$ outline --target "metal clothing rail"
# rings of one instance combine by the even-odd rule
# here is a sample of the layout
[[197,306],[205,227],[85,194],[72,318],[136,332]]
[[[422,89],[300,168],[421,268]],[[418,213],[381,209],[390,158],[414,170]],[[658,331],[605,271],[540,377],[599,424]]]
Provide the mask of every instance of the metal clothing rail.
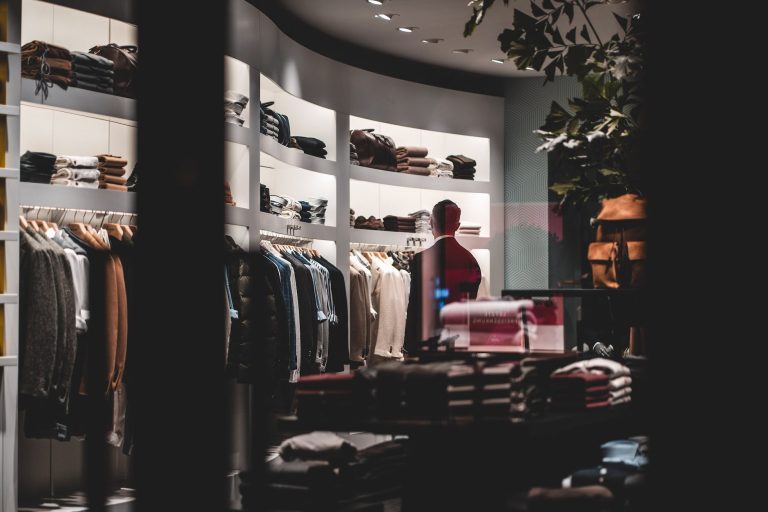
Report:
[[283,234],[267,230],[260,230],[261,239],[279,244],[292,245],[306,245],[312,247],[313,239],[293,235]]
[[[66,224],[65,220],[67,215],[73,213],[73,218],[71,222],[95,225],[102,225],[110,221],[121,223],[126,218],[128,218],[128,223],[133,224],[139,215],[135,213],[122,212],[116,211],[50,207],[27,205],[18,205],[23,216],[31,220],[44,220],[61,224]],[[78,219],[80,214],[82,214],[82,218]]]
[[398,245],[374,244],[351,242],[350,245],[350,249],[356,249],[362,251],[374,251],[379,252],[386,251],[409,252],[417,252],[423,249],[424,247],[407,245],[406,246]]

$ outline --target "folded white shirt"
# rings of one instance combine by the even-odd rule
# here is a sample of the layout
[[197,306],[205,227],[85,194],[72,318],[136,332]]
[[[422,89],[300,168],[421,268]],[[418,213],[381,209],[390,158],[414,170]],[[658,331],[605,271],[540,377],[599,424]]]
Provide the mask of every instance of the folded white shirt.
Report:
[[81,156],[61,155],[56,158],[54,166],[57,169],[69,167],[70,168],[96,168],[99,162],[98,157],[92,156]]
[[76,181],[98,181],[101,173],[98,169],[90,168],[59,168],[52,177],[52,179],[70,179]]

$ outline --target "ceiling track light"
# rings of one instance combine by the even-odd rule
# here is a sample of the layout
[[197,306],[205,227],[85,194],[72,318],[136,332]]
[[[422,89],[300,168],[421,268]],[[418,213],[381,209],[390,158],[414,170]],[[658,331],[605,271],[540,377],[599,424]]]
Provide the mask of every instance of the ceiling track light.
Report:
[[426,39],[422,39],[422,43],[431,44],[438,44],[444,41],[444,39],[440,38],[430,38]]
[[504,64],[505,62],[506,61],[499,59],[494,59],[496,58],[492,59],[491,58],[491,62],[498,64]]
[[375,6],[381,6],[384,4],[384,0],[367,0],[367,4],[368,3]]
[[398,31],[406,33],[411,33],[418,29],[418,27],[412,26],[410,27],[398,27]]
[[393,18],[400,15],[393,13],[380,13],[375,15],[374,14],[374,18],[379,19],[385,21],[392,21]]
[[525,70],[530,71],[536,71],[535,68],[529,66],[525,68]]
[[474,50],[470,49],[455,49],[451,51],[454,54],[468,54]]

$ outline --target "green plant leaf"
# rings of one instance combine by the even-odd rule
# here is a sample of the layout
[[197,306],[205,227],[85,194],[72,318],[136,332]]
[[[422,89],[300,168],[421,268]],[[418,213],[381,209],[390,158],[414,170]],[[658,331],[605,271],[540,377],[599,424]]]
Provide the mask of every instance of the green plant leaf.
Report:
[[554,29],[552,33],[552,39],[555,44],[561,45],[565,45],[565,43],[560,33],[559,29]]
[[628,22],[627,18],[625,18],[619,15],[614,12],[613,14],[615,18],[621,27],[625,32],[627,31],[628,23]]
[[592,43],[591,38],[588,30],[586,25],[584,25],[581,30],[580,34],[587,42]]
[[530,66],[536,70],[536,71],[540,71],[545,61],[547,56],[547,52],[543,50],[538,50],[535,54],[531,61]]
[[570,1],[566,1],[568,2],[563,3],[564,12],[568,18],[569,19],[569,23],[573,23],[574,11],[574,5]]
[[533,15],[538,18],[542,17],[547,15],[547,13],[539,6],[532,0],[531,3],[531,10]]
[[566,130],[569,136],[574,137],[578,135],[581,127],[581,122],[578,117],[573,117],[567,124]]
[[552,4],[551,0],[543,0],[542,2],[542,6],[547,9],[551,9],[550,10],[554,9],[554,5]]
[[562,196],[575,189],[576,189],[576,185],[573,183],[556,183],[548,188],[558,195]]
[[535,27],[537,20],[522,11],[515,9],[513,15],[513,23],[516,29],[527,30],[534,30],[535,32]]
[[560,58],[554,58],[544,69],[546,76],[545,82],[554,80],[557,69],[557,64]]
[[576,43],[576,29],[575,27],[573,28],[567,32],[565,38],[569,41],[574,44]]
[[600,174],[604,176],[619,176],[623,175],[623,173],[615,169],[604,168],[599,170]]

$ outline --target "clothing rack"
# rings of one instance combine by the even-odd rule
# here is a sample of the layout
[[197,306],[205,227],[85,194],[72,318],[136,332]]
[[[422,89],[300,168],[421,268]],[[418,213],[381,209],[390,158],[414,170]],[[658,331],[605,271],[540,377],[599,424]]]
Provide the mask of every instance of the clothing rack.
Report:
[[[102,210],[98,210],[48,207],[27,205],[19,205],[22,216],[31,220],[42,220],[63,225],[70,223],[77,223],[88,224],[100,227],[108,223],[115,223],[124,224],[123,220],[127,217],[128,221],[127,224],[134,224],[139,214]],[[72,214],[72,220],[66,223],[66,219],[68,214]]]
[[409,245],[404,246],[400,245],[390,245],[372,244],[352,242],[350,245],[351,250],[355,249],[361,251],[365,251],[382,252],[386,251],[407,252],[416,252],[423,248]]
[[284,245],[305,246],[312,247],[313,239],[293,235],[283,234],[266,230],[260,230],[261,240],[266,240],[274,243]]

